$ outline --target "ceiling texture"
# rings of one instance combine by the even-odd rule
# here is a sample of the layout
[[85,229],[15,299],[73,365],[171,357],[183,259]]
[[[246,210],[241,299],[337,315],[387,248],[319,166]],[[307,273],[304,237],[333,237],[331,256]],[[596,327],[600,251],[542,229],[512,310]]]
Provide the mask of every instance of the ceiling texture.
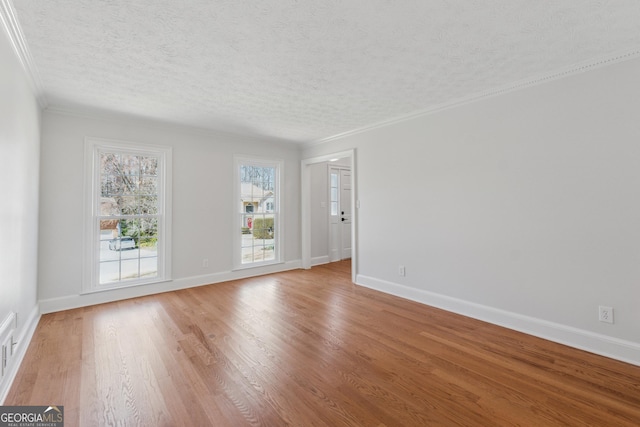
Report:
[[143,1],[119,0],[0,0],[16,17],[26,51],[30,53],[33,73],[40,81],[40,97],[46,108],[70,111],[87,111],[122,114],[246,136],[303,143],[312,143],[545,81],[617,61],[640,57],[640,2],[636,0],[537,0],[322,0],[165,0]]

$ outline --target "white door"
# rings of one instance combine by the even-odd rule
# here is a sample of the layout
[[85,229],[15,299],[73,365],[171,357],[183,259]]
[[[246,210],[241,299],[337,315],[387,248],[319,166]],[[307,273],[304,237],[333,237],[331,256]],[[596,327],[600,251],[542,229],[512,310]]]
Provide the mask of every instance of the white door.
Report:
[[330,203],[329,216],[329,257],[330,262],[351,258],[351,228],[352,224],[351,205],[351,172],[349,168],[339,167],[329,167],[329,199]]

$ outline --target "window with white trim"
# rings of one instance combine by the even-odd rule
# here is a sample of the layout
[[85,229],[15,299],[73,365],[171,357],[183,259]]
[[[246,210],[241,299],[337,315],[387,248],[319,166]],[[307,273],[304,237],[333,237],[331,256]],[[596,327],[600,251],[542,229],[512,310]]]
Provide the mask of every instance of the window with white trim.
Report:
[[85,149],[86,166],[86,210],[85,239],[87,247],[85,251],[85,270],[83,290],[88,292],[170,280],[170,218],[171,148],[87,138]]
[[282,161],[275,161],[236,157],[235,166],[236,209],[235,214],[237,229],[234,262],[236,268],[243,268],[280,262],[281,222],[280,206],[282,202],[279,187]]

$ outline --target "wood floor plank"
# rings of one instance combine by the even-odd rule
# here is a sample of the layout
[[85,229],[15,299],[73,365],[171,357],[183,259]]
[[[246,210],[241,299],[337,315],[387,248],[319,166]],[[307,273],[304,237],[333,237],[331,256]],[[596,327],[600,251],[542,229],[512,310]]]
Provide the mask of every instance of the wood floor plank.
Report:
[[350,280],[350,262],[339,262],[313,268],[223,283],[43,315],[4,405],[38,405],[59,404],[65,407],[66,426],[408,426],[438,425],[449,426],[640,426],[640,368],[354,285]]

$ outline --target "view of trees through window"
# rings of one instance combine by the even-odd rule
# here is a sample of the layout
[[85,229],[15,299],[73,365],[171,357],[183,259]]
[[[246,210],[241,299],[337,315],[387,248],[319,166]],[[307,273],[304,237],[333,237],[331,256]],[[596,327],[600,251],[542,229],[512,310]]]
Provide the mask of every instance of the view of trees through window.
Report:
[[159,205],[158,158],[154,156],[114,152],[101,152],[99,159],[100,172],[99,227],[100,238],[99,283],[105,284],[144,277],[154,277],[158,271],[158,223]]
[[240,164],[240,186],[242,243],[241,244],[241,263],[246,264],[276,260],[276,227],[277,221],[276,202],[276,184],[277,168],[272,166],[262,166],[247,164]]

